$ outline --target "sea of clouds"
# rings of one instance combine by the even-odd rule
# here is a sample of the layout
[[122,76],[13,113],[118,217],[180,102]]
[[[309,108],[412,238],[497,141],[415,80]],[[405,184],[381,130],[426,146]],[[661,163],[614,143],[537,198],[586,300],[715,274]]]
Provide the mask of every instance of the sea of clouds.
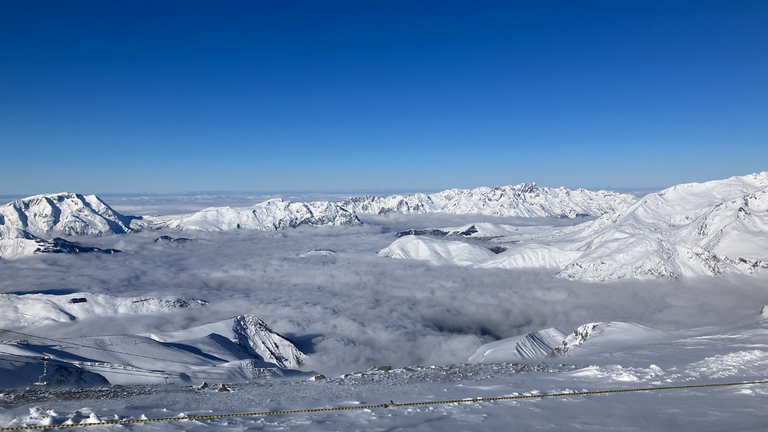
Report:
[[[308,227],[272,232],[241,230],[228,232],[150,231],[134,234],[74,239],[88,245],[121,249],[121,254],[42,255],[12,260],[0,260],[0,292],[17,294],[32,293],[67,294],[86,291],[122,296],[183,296],[209,300],[209,306],[149,316],[102,317],[36,328],[34,333],[56,338],[178,330],[221,320],[245,313],[255,314],[310,355],[309,368],[326,373],[348,372],[382,364],[393,366],[462,363],[483,343],[553,326],[567,333],[583,323],[598,321],[628,321],[662,329],[679,329],[713,325],[730,326],[754,319],[768,299],[764,278],[734,277],[592,283],[570,281],[552,277],[551,270],[532,271],[436,266],[417,261],[389,259],[376,254],[395,239],[395,232],[402,229],[455,226],[487,220],[509,224],[550,226],[584,222],[580,220],[505,218],[445,215],[368,216],[359,227]],[[105,201],[126,214],[168,213],[179,209],[179,201],[132,200],[122,209],[119,200],[112,198]],[[162,234],[194,239],[184,244],[153,241]],[[200,207],[210,204],[202,199],[187,205]]]

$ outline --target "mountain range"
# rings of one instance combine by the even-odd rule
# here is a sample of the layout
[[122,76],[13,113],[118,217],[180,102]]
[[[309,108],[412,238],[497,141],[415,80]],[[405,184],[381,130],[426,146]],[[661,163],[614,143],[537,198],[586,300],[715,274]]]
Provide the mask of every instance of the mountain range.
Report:
[[603,281],[627,278],[675,278],[700,275],[715,276],[731,273],[753,274],[768,268],[768,172],[702,183],[681,184],[641,198],[609,191],[539,187],[532,183],[493,188],[453,189],[433,194],[392,195],[384,197],[364,196],[338,201],[297,202],[270,200],[247,207],[213,207],[189,214],[158,217],[124,216],[95,196],[66,193],[39,195],[17,200],[0,207],[0,258],[9,258],[42,253],[115,253],[120,251],[86,246],[69,239],[79,236],[105,236],[162,228],[184,231],[221,231],[241,229],[276,230],[307,226],[354,226],[362,223],[357,215],[370,215],[438,213],[530,217],[576,218],[582,216],[600,217],[570,227],[518,226],[483,222],[460,227],[408,230],[397,233],[398,239],[379,253],[392,258],[424,260],[437,264],[451,264],[483,268],[550,268],[558,278]]
[[83,246],[66,239],[75,236],[98,236],[129,233],[149,229],[165,228],[192,231],[221,231],[241,229],[276,230],[306,226],[350,226],[362,224],[357,214],[426,213],[477,214],[503,216],[575,218],[581,216],[596,216],[625,209],[636,201],[635,196],[607,191],[539,187],[531,182],[519,185],[491,188],[453,189],[433,194],[392,195],[385,197],[366,196],[346,199],[341,201],[292,202],[279,199],[270,200],[247,207],[210,207],[194,213],[159,217],[121,215],[95,195],[83,195],[71,193],[43,194],[17,200],[0,207],[0,258],[11,258],[42,253],[120,252]]
[[[426,230],[421,231],[446,233],[440,237],[409,235],[400,237],[379,253],[387,257],[424,260],[437,264],[453,264],[484,268],[552,268],[558,277],[581,280],[604,281],[626,278],[675,278],[691,276],[715,276],[731,273],[753,274],[768,269],[768,172],[702,183],[681,184],[646,196],[624,210],[606,214],[595,220],[564,228],[535,228],[485,223],[461,227]],[[466,243],[463,239],[483,239],[503,251],[494,255],[486,245]]]

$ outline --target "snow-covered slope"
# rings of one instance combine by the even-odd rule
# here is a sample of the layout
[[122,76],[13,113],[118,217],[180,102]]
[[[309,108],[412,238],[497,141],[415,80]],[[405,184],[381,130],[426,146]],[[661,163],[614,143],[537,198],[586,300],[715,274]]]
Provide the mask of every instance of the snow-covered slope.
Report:
[[[592,353],[603,351],[613,351],[627,346],[645,343],[662,341],[670,336],[668,333],[634,323],[618,322],[598,322],[581,325],[561,341],[561,343],[553,348],[547,357],[556,357],[570,355],[577,351],[582,351]],[[588,342],[587,346],[583,345]]]
[[525,335],[508,338],[482,345],[469,360],[470,363],[489,363],[516,362],[527,360],[544,359],[555,348],[561,345],[566,336],[562,332],[555,328],[549,328],[530,333]]
[[682,184],[645,197],[632,207],[616,215],[607,215],[584,226],[579,235],[567,248],[584,252],[557,275],[567,278],[603,281],[628,277],[643,278],[663,277],[672,278],[695,275],[715,276],[724,273],[752,273],[768,268],[768,172],[703,183]]
[[16,295],[12,294],[0,294],[0,308],[3,312],[0,316],[0,327],[7,328],[22,326],[46,324],[57,322],[68,322],[95,316],[111,316],[117,314],[148,314],[189,307],[196,307],[208,304],[203,300],[189,298],[167,297],[119,297],[103,294],[81,292],[65,295],[35,294]]
[[0,207],[0,227],[22,231],[40,237],[54,235],[102,235],[133,232],[139,230],[143,227],[140,218],[125,216],[115,211],[95,195],[83,195],[71,193],[37,195],[17,200]]
[[590,191],[583,189],[570,190],[562,187],[558,188],[540,187],[533,183],[525,183],[517,185],[490,188],[482,187],[474,189],[452,189],[432,194],[392,195],[384,197],[369,196],[350,198],[339,203],[343,208],[358,214],[385,214],[394,212],[403,214],[426,213],[479,214],[501,216],[536,217],[561,217],[596,216],[623,210],[636,202],[637,198],[632,195],[608,191]]
[[[486,268],[518,268],[539,267],[557,269],[557,276],[571,279],[606,281],[624,278],[674,278],[690,276],[715,276],[726,273],[755,273],[768,268],[768,172],[723,180],[678,185],[660,192],[648,195],[622,212],[604,215],[596,220],[571,227],[542,230],[536,233],[514,231],[508,226],[487,226],[476,224],[460,232],[455,228],[423,230],[398,233],[404,235],[383,251],[387,257],[428,260],[436,264],[447,263]],[[478,253],[460,261],[434,259],[430,257],[444,255],[438,252],[446,248],[459,249],[450,241],[438,237],[452,237],[487,238],[503,252],[490,257]],[[427,241],[417,241],[414,234],[426,234],[435,237]],[[482,236],[470,231],[485,232]]]
[[86,370],[76,365],[51,359],[44,371],[43,360],[43,355],[33,349],[28,348],[25,344],[0,343],[0,389],[19,388],[30,387],[30,384],[37,382],[46,382],[45,387],[57,387],[62,386],[67,387],[100,386],[109,384],[108,380],[100,374]]
[[476,267],[483,268],[504,268],[508,269],[517,268],[554,268],[559,269],[580,255],[579,252],[560,249],[553,246],[538,244],[523,244],[517,245],[507,246],[507,250],[491,258],[475,264]]
[[413,229],[397,232],[396,236],[401,237],[409,235],[424,235],[434,237],[459,237],[472,238],[484,240],[508,236],[517,232],[518,228],[512,225],[482,222],[478,223],[469,224],[459,227],[452,227],[439,229],[435,228],[427,229]]
[[162,342],[174,342],[200,338],[212,334],[217,334],[228,338],[246,348],[250,352],[258,356],[267,362],[273,363],[282,368],[295,369],[301,367],[306,360],[306,356],[294,346],[290,340],[275,332],[265,323],[254,315],[245,314],[231,319],[172,333],[155,333],[147,335],[153,339]]
[[293,202],[274,199],[246,207],[211,207],[194,213],[156,217],[137,217],[120,215],[96,196],[67,193],[38,195],[14,201],[0,208],[0,258],[12,258],[40,253],[62,252],[77,253],[77,249],[53,244],[51,239],[57,236],[123,234],[149,228],[168,228],[185,230],[218,231],[241,229],[276,230],[301,226],[340,226],[361,224],[356,214],[384,214],[394,212],[406,214],[439,212],[443,213],[533,217],[561,217],[596,216],[625,209],[636,201],[635,196],[606,191],[569,190],[564,188],[541,188],[532,183],[513,186],[470,189],[453,189],[433,194],[394,195],[385,197],[364,196],[340,201]]
[[296,369],[304,364],[307,357],[288,340],[271,330],[263,321],[252,315],[241,315],[232,319],[176,332],[144,335],[122,335],[59,339],[19,335],[28,338],[0,342],[0,388],[31,384],[28,373],[22,381],[6,379],[11,370],[19,369],[19,364],[32,364],[42,370],[41,357],[50,356],[50,365],[59,365],[81,375],[80,381],[87,380],[86,384],[102,384],[97,376],[82,375],[82,371],[89,371],[102,376],[114,384],[141,383],[164,383],[166,378],[175,383],[197,381],[229,382],[252,379],[267,374],[286,374],[288,369]]
[[121,215],[94,195],[84,195],[68,193],[39,195],[17,200],[0,207],[0,258],[7,259],[39,253],[66,253],[99,252],[114,253],[116,250],[105,250],[84,246],[55,236],[88,235],[99,236],[103,235],[128,233],[140,230],[145,226],[141,218]]
[[326,201],[303,203],[297,203],[275,199],[247,207],[236,208],[228,207],[211,207],[192,214],[172,216],[157,218],[148,218],[154,227],[160,228],[164,227],[186,230],[218,231],[240,229],[273,230],[298,227],[302,225],[319,226],[331,226],[356,225],[361,223],[355,215],[334,203]]
[[379,255],[391,258],[423,260],[436,265],[448,264],[463,265],[469,265],[496,256],[493,252],[486,248],[469,244],[459,241],[447,241],[421,236],[402,236],[386,248],[379,251]]

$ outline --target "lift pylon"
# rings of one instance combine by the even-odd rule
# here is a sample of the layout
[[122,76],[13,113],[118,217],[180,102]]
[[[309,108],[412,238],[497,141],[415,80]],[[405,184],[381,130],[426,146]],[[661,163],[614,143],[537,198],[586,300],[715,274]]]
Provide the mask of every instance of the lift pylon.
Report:
[[43,370],[43,374],[39,377],[37,382],[33,383],[33,385],[43,386],[48,384],[47,380],[46,382],[47,376],[47,364],[51,357],[45,356],[40,359],[43,361],[44,368]]

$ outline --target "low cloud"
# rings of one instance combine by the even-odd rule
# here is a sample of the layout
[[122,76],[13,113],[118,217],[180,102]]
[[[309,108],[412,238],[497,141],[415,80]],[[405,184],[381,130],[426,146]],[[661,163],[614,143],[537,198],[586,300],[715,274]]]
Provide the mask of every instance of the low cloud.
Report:
[[[550,272],[436,266],[414,261],[393,260],[375,255],[394,240],[393,232],[402,228],[435,227],[473,222],[469,216],[435,219],[399,216],[359,227],[310,227],[276,232],[240,231],[211,233],[160,231],[106,237],[78,239],[84,244],[122,249],[122,255],[47,255],[0,262],[0,292],[26,293],[91,291],[123,296],[179,296],[201,298],[211,303],[206,307],[144,317],[105,317],[45,328],[45,334],[54,337],[178,330],[247,313],[258,315],[275,330],[299,341],[311,353],[309,367],[331,373],[363,369],[375,365],[446,364],[466,361],[482,343],[554,326],[567,333],[580,324],[593,321],[629,321],[664,329],[688,328],[709,325],[734,325],[756,317],[768,298],[763,279],[751,277],[585,283],[553,278]],[[153,241],[162,234],[194,239],[184,244]],[[300,255],[316,249],[330,250],[334,253]]]

